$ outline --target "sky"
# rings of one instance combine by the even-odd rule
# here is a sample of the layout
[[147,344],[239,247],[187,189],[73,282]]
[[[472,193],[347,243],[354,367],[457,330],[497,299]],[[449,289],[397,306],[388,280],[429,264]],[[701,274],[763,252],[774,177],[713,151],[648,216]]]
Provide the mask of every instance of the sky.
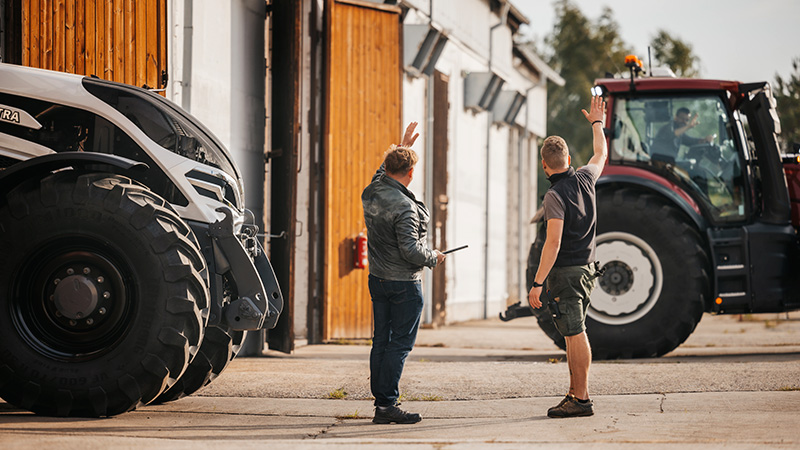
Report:
[[[691,45],[694,53],[700,60],[700,78],[734,80],[744,82],[767,81],[774,83],[776,72],[786,79],[792,72],[792,60],[800,57],[800,0],[570,0],[593,22],[599,18],[605,5],[611,8],[623,41],[634,48],[638,57],[647,65],[647,46],[660,28]],[[552,31],[555,19],[553,0],[511,0],[512,4],[529,19],[530,24],[519,29],[523,36],[533,37],[539,42]]]

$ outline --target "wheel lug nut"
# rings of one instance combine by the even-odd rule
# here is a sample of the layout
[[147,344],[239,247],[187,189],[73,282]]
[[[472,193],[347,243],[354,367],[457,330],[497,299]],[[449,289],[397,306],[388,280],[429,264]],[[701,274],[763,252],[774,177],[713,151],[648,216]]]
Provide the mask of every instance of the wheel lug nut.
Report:
[[104,277],[100,276],[97,278],[97,282],[99,283],[103,283],[104,281]]
[[54,281],[55,286],[56,285],[59,284],[61,280],[58,278],[57,277]]
[[62,317],[62,313],[61,315],[60,311],[55,311],[55,315],[58,317]]
[[103,294],[103,298],[105,299],[109,299],[111,295],[110,292],[106,291]]
[[86,321],[87,326],[88,325],[92,325],[93,324],[93,320],[92,318],[88,318]]
[[79,319],[83,317],[83,314],[81,312],[77,312],[76,315],[77,318]]
[[50,295],[49,298],[50,301],[54,301],[54,295]]
[[75,320],[70,320],[69,323],[70,326],[74,326],[78,324],[77,323]]
[[107,311],[106,308],[102,307],[98,310],[98,312],[99,314],[104,315],[106,312]]
[[66,272],[69,275],[73,275],[74,273],[74,269],[70,268],[68,268]]
[[86,267],[84,268],[83,269],[83,273],[88,275],[91,272],[90,268]]

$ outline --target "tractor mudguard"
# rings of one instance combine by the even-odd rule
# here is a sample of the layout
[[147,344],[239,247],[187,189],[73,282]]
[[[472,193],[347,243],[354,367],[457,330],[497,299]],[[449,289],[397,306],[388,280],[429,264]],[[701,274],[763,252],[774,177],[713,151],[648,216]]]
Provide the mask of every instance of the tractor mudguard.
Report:
[[[654,174],[648,174],[651,179],[646,179],[634,174],[608,174],[604,173],[598,180],[596,184],[596,190],[598,191],[610,185],[633,186],[657,193],[679,209],[689,217],[698,230],[704,230],[708,228],[708,224],[696,204],[691,204],[685,199],[689,197],[683,190],[675,186],[667,186],[671,183],[659,176]],[[617,170],[615,166],[612,170]]]
[[90,152],[62,152],[35,157],[16,164],[0,172],[0,191],[6,191],[26,179],[41,178],[56,170],[70,167],[74,168],[101,165],[109,166],[125,171],[134,170],[146,170],[149,165],[116,155]]
[[208,226],[208,233],[212,240],[214,269],[217,274],[227,274],[237,288],[238,296],[222,308],[222,317],[233,330],[257,330],[263,328],[274,328],[283,307],[282,294],[271,265],[258,242],[258,255],[253,262],[248,251],[234,233],[233,214],[228,208],[222,207],[216,210],[224,213],[226,217]]

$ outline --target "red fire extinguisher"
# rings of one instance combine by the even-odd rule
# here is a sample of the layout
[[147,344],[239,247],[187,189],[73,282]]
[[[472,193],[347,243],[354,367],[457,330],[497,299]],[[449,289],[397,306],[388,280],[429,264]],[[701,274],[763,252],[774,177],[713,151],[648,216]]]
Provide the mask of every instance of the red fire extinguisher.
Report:
[[367,238],[362,231],[355,239],[354,242],[354,267],[360,269],[366,268],[368,264],[368,253]]

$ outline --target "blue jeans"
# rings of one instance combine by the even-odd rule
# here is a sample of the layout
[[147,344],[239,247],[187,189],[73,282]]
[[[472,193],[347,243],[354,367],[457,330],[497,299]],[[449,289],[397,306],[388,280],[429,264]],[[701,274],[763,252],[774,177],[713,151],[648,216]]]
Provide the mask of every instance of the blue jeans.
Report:
[[416,338],[423,306],[422,281],[394,281],[382,279],[369,275],[369,289],[372,300],[374,329],[373,342],[370,357],[370,379],[371,391],[375,399],[375,406],[394,406],[399,396],[398,386],[406,358],[414,345]]

